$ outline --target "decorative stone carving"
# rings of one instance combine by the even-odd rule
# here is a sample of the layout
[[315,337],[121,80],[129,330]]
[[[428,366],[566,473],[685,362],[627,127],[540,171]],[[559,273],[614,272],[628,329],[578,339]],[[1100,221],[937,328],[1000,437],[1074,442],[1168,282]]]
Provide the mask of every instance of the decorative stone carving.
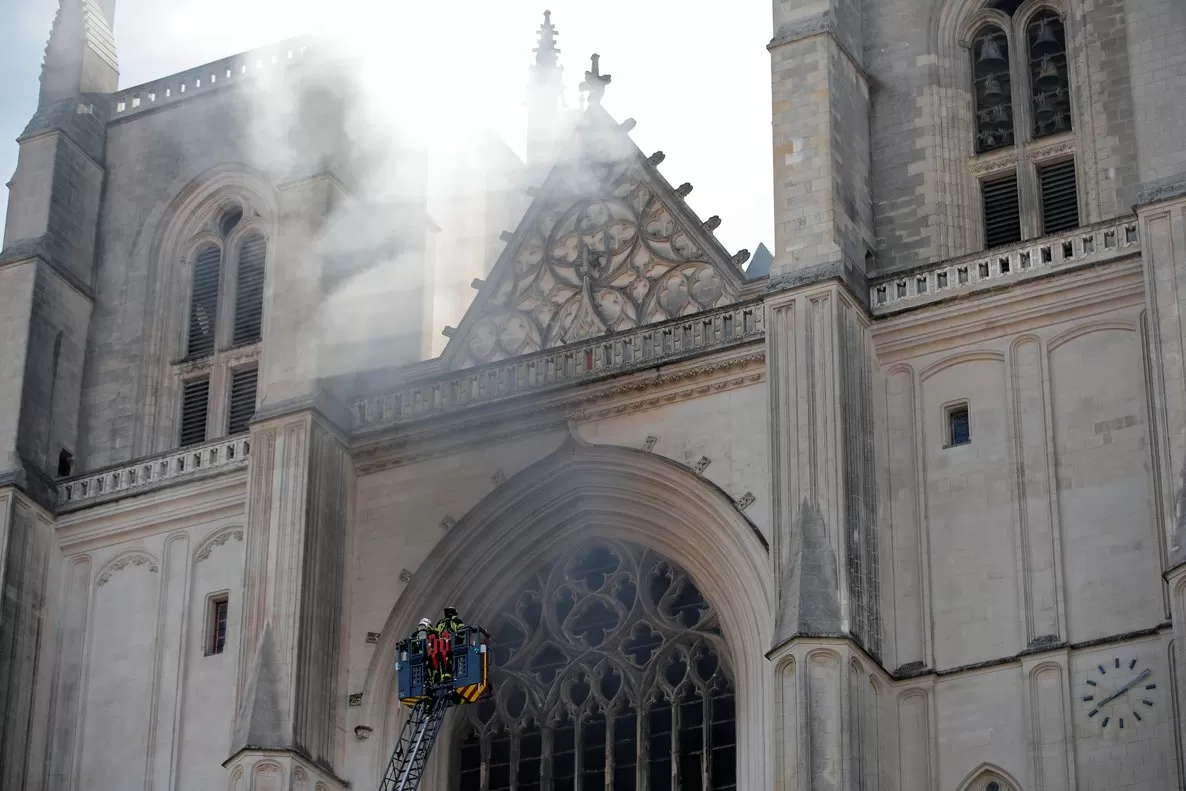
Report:
[[506,482],[506,476],[504,472],[500,469],[493,474],[492,478],[492,482],[495,486],[499,486]]
[[[521,772],[535,772],[543,761],[551,762],[557,788],[574,779],[574,763],[551,759],[565,748],[588,754],[626,734],[604,765],[586,765],[585,787],[633,788],[633,770],[627,780],[615,778],[614,766],[643,765],[663,735],[678,734],[666,748],[686,773],[682,787],[710,788],[712,762],[733,761],[733,684],[728,655],[716,614],[685,571],[656,553],[624,542],[599,541],[581,545],[534,570],[490,622],[493,636],[492,681],[498,696],[459,711],[462,778],[475,777],[517,755]],[[554,736],[539,744],[544,727]]]
[[363,693],[354,693],[349,695],[348,702],[349,707],[357,707],[362,705],[363,697]]
[[710,464],[711,460],[706,456],[702,456],[692,467],[693,471],[697,474],[702,474]]
[[754,494],[748,490],[742,497],[737,500],[736,505],[739,511],[743,512],[754,503],[756,499]]
[[518,232],[513,243],[507,247],[472,311],[475,315],[463,322],[463,337],[455,337],[458,368],[479,365],[696,313],[735,302],[740,279],[732,264],[720,250],[705,251],[704,229],[712,230],[719,218],[691,227],[668,206],[676,197],[657,193],[637,156],[599,163],[596,150],[589,157],[597,163],[558,167],[548,192],[529,213],[529,224]]
[[445,530],[449,530],[457,524],[457,520],[447,514],[441,521],[441,527]]
[[367,632],[366,635],[365,642],[368,644],[377,644],[382,633],[374,632]]
[[413,572],[407,569],[401,569],[399,576],[399,580],[404,583],[408,583],[412,580]]
[[137,567],[148,566],[147,570],[152,573],[158,572],[158,567],[151,557],[143,553],[136,552],[125,555],[117,560],[105,569],[98,579],[97,585],[101,587],[107,583],[115,573],[126,568],[130,565]]
[[1028,152],[1028,158],[1032,161],[1037,161],[1074,152],[1076,147],[1074,139],[1070,139],[1043,146],[1030,148]]
[[1017,158],[1014,154],[1009,156],[989,158],[977,158],[971,166],[971,171],[973,175],[980,176],[1005,170],[1015,168],[1017,164]]
[[356,737],[360,740],[365,740],[369,739],[374,730],[369,726],[357,725],[354,730]]
[[209,558],[213,549],[216,547],[225,545],[232,538],[237,541],[243,541],[243,532],[242,528],[234,528],[217,534],[205,542],[195,557],[195,564],[203,561]]
[[653,435],[649,435],[646,439],[643,446],[643,450],[647,452],[653,451],[660,437]]

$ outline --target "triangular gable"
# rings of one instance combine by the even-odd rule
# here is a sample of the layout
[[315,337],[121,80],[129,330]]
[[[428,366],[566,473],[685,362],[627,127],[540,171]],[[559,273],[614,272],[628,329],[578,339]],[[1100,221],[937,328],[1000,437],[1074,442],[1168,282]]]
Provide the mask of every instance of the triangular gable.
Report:
[[736,262],[620,127],[599,105],[586,111],[570,142],[533,201],[441,356],[450,369],[471,367],[707,310],[735,302],[746,276]]

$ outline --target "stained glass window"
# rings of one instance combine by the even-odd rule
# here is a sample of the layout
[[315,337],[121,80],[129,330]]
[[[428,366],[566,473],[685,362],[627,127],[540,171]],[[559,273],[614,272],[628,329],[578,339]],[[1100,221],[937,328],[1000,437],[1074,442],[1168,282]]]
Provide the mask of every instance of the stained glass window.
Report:
[[460,791],[564,791],[572,789],[732,789],[736,787],[735,704],[732,676],[717,616],[685,571],[653,551],[625,543],[602,541],[585,544],[544,564],[528,576],[518,593],[491,619],[493,696],[465,711],[459,736]]

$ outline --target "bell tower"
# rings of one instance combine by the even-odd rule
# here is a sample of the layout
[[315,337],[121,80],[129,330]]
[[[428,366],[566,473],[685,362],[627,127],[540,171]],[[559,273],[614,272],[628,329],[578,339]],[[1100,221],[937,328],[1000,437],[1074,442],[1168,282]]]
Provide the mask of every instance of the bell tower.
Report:
[[775,247],[771,276],[800,276],[815,270],[843,270],[849,274],[864,273],[873,245],[871,190],[870,186],[869,83],[863,67],[862,14],[860,0],[773,0],[774,37],[768,45],[772,68],[772,104],[775,217]]
[[45,722],[34,713],[44,702],[45,681],[34,674],[39,653],[53,642],[44,622],[54,540],[52,511],[56,497],[55,478],[73,473],[85,352],[93,301],[92,293],[98,219],[105,172],[105,140],[110,94],[117,88],[118,68],[111,23],[115,0],[62,0],[45,51],[38,108],[19,140],[17,167],[10,186],[5,234],[0,252],[0,446],[0,591],[4,592],[0,626],[0,788],[26,788],[51,749],[47,733],[30,723]]

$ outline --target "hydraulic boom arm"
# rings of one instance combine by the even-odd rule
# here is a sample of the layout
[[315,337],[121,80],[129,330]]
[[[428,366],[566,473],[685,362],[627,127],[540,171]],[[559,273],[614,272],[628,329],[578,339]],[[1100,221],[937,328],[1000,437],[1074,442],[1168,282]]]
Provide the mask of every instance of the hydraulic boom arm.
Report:
[[428,758],[437,737],[444,715],[452,703],[452,688],[441,688],[434,691],[432,695],[417,701],[403,727],[378,791],[416,791]]

